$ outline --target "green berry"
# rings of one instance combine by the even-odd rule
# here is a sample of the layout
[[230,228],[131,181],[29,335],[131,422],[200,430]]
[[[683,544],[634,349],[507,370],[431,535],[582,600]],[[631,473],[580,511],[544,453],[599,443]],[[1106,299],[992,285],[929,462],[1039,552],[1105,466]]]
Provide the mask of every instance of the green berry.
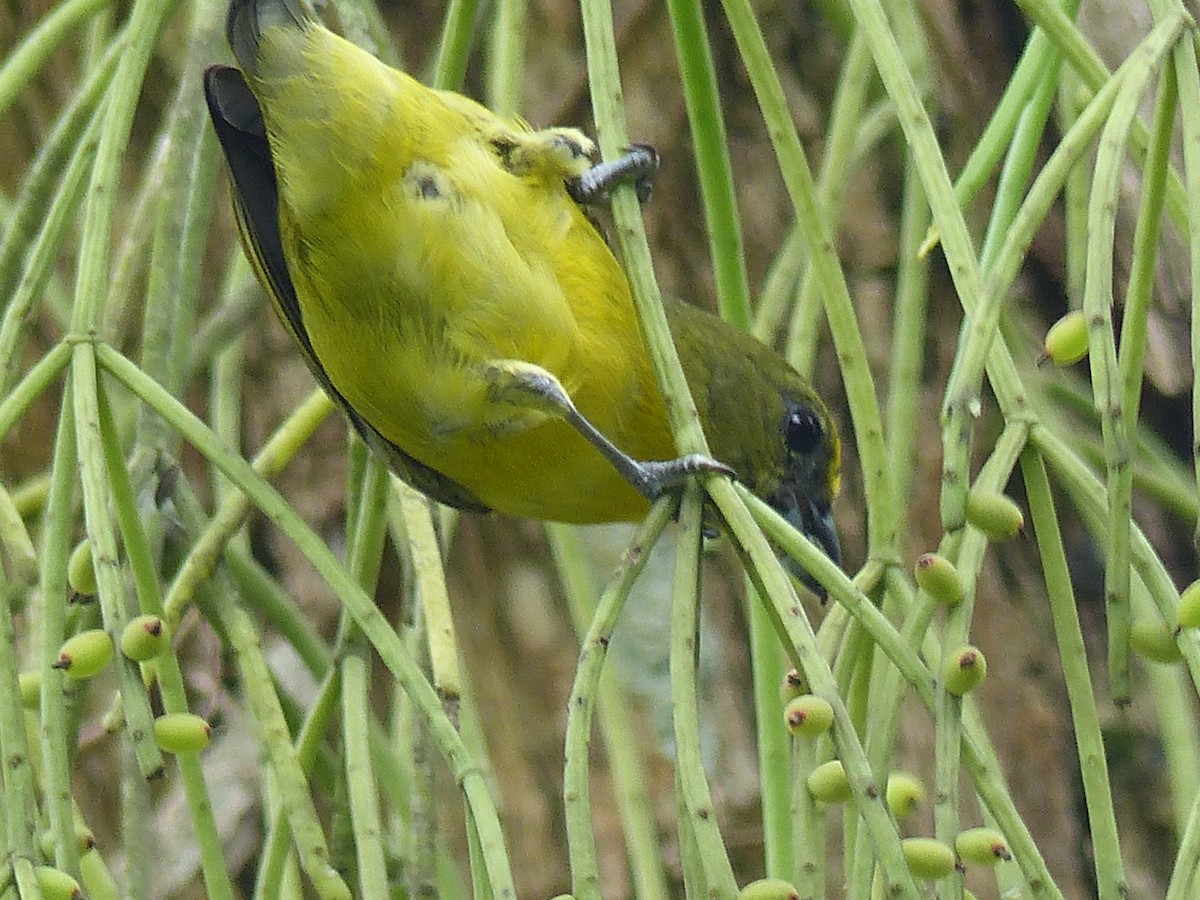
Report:
[[1073,310],[1062,317],[1052,325],[1046,334],[1044,342],[1044,356],[1060,367],[1070,366],[1084,358],[1088,352],[1088,330],[1085,314],[1080,310]]
[[22,705],[26,710],[35,711],[40,707],[40,696],[42,680],[41,672],[36,670],[19,673],[19,689]]
[[1200,579],[1187,586],[1181,594],[1177,612],[1178,625],[1182,628],[1195,628],[1200,627]]
[[780,695],[781,701],[785,705],[795,698],[808,692],[808,681],[798,669],[791,669],[784,676],[780,685]]
[[926,789],[920,778],[909,772],[898,770],[889,774],[886,787],[886,801],[893,815],[898,819],[906,818],[914,814],[927,797]]
[[120,642],[122,651],[128,658],[136,662],[145,662],[155,657],[165,649],[169,642],[165,626],[161,618],[151,615],[139,615],[130,621],[123,631]]
[[76,594],[85,597],[93,597],[97,591],[97,581],[95,575],[91,543],[89,539],[84,539],[74,549],[69,559],[68,568],[68,581],[71,588]]
[[1130,645],[1137,653],[1150,660],[1161,663],[1170,664],[1179,662],[1182,658],[1173,630],[1160,620],[1156,619],[1150,620],[1135,620],[1131,626],[1129,638]]
[[737,895],[737,900],[799,900],[799,894],[795,886],[788,882],[778,879],[760,879],[744,886]]
[[45,900],[76,900],[83,897],[82,890],[77,882],[68,874],[58,869],[48,866],[36,866],[35,875],[40,889]]
[[112,659],[114,647],[111,637],[103,629],[91,629],[76,634],[66,640],[60,648],[58,659],[52,666],[61,670],[72,679],[81,680],[90,678],[102,671]]
[[952,694],[961,696],[973,690],[981,684],[986,675],[986,661],[982,652],[976,647],[968,645],[957,649],[948,656],[943,671],[943,675],[946,689]]
[[794,736],[805,737],[815,737],[829,730],[834,718],[834,712],[830,703],[823,698],[810,694],[806,694],[795,698],[785,706],[784,716],[788,729]]
[[841,761],[832,760],[814,769],[807,777],[806,783],[810,793],[816,800],[830,804],[845,802],[853,795]]
[[962,861],[984,865],[995,865],[999,862],[1011,860],[1012,855],[1002,833],[995,829],[984,827],[977,827],[963,830],[955,837],[955,849],[958,856]]
[[189,713],[170,713],[157,717],[154,722],[154,731],[156,740],[160,748],[165,752],[178,754],[188,752],[196,752],[207,746],[210,740],[211,728],[205,720],[199,716]]
[[1016,536],[1024,528],[1024,519],[1020,507],[1007,495],[995,491],[975,489],[968,494],[966,509],[967,520],[986,535],[990,540],[997,541],[1006,540]]
[[953,850],[945,843],[936,839],[920,837],[911,837],[902,840],[902,849],[910,870],[915,877],[927,880],[936,880],[947,876],[955,870],[955,856]]
[[949,606],[954,606],[962,601],[964,594],[963,584],[953,563],[938,554],[926,553],[917,559],[914,569],[915,578],[919,586],[923,589],[935,600]]

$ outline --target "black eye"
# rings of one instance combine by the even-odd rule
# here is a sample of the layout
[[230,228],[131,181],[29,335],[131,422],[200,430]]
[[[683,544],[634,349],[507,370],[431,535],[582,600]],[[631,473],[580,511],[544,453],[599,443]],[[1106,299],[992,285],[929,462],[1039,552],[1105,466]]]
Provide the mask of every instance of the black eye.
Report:
[[812,452],[818,445],[823,436],[823,429],[819,420],[812,410],[806,407],[801,406],[792,410],[788,415],[785,425],[785,442],[790,452],[805,454]]

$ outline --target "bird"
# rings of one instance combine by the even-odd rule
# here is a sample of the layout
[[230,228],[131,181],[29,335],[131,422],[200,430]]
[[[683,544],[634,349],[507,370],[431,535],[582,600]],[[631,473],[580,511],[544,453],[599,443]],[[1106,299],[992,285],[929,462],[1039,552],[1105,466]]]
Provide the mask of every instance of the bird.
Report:
[[579,524],[640,520],[654,500],[694,476],[735,476],[840,564],[840,547],[831,509],[841,476],[841,444],[836,424],[816,391],[776,351],[703,309],[676,298],[663,298],[664,310],[712,457],[679,455],[624,273],[592,212],[617,184],[634,181],[643,197],[659,160],[650,148],[636,145],[618,160],[596,164],[596,146],[580,129],[560,127],[534,129],[522,120],[502,117],[460,93],[427,87],[326,28],[301,0],[231,0],[225,32],[239,68],[212,64],[203,75],[207,106],[229,171],[235,218],[250,264],[318,381],[366,442],[397,475],[436,501],[463,510]]

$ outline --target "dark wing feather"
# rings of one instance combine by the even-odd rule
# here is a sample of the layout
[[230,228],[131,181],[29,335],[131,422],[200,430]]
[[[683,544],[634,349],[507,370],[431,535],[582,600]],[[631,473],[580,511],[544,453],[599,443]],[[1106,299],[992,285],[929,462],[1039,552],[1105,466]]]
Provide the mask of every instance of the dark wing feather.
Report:
[[393,471],[420,491],[447,505],[474,512],[490,511],[466,487],[409,456],[362,418],[336,389],[318,360],[304,324],[300,306],[288,271],[279,228],[277,182],[260,109],[240,70],[225,66],[212,66],[205,71],[205,92],[210,114],[232,177],[235,214],[247,253],[260,281],[270,286],[269,294],[318,382],[345,414],[370,448],[384,459]]

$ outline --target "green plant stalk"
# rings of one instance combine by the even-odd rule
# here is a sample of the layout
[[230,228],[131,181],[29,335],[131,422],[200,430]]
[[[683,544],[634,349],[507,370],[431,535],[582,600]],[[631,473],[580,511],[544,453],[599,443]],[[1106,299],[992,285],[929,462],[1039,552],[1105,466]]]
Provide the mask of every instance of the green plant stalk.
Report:
[[[1173,61],[1177,75],[1181,124],[1181,141],[1185,172],[1187,176],[1185,186],[1188,208],[1195,211],[1200,203],[1200,79],[1197,75],[1197,55],[1194,41],[1179,41],[1175,47]],[[1187,219],[1186,235],[1188,240],[1192,309],[1200,308],[1200,216],[1190,215]],[[1193,361],[1200,360],[1200,317],[1193,315],[1191,319],[1190,342],[1190,357]],[[1193,378],[1192,395],[1193,422],[1200,420],[1200,379]],[[1196,481],[1200,484],[1200,445],[1193,448],[1193,470]],[[1193,543],[1200,545],[1200,520],[1194,525]]]
[[800,276],[806,265],[806,241],[799,228],[793,225],[769,264],[752,311],[753,315],[749,331],[760,341],[772,347],[776,342],[776,334],[787,308],[794,302]]
[[[1068,174],[1063,187],[1063,208],[1065,256],[1065,291],[1068,309],[1081,307],[1086,269],[1087,212],[1087,199],[1091,184],[1092,167],[1089,162],[1080,161],[1073,166]],[[1058,86],[1058,128],[1061,134],[1067,134],[1073,127],[1086,103],[1083,88],[1078,75],[1072,70],[1061,71]]]
[[[245,338],[239,335],[232,338],[224,350],[220,351],[213,361],[209,389],[210,418],[214,432],[229,446],[238,447],[243,446],[242,422],[243,418],[242,391],[245,380]],[[215,470],[212,474],[214,502],[218,507],[224,504],[236,490]],[[230,538],[227,548],[245,552],[249,550],[249,533],[243,529]]]
[[[911,74],[906,67],[878,0],[850,0],[855,16],[869,44],[881,79],[889,96],[896,105],[903,130],[941,237],[951,276],[960,297],[968,303],[982,295],[983,281],[974,250],[930,122]],[[977,400],[973,394],[948,395],[943,410],[943,452],[942,519],[946,530],[955,530],[963,522],[967,489],[967,457],[970,429],[969,412]]]
[[[1051,60],[1046,72],[1046,79],[1038,84],[1028,103],[1022,111],[1002,168],[996,191],[995,204],[992,209],[980,254],[980,265],[985,273],[991,269],[996,254],[1026,192],[1056,94],[1056,87],[1061,60],[1056,57]],[[983,344],[987,346],[986,335],[995,333],[995,322],[987,324]],[[973,332],[964,328],[962,338]]]
[[[996,165],[1011,145],[1012,138],[1031,96],[1045,83],[1055,81],[1053,74],[1061,65],[1061,56],[1044,29],[1039,25],[1033,29],[1022,53],[1021,58],[1008,80],[1001,98],[954,185],[955,194],[960,207],[968,206],[991,177]],[[1076,14],[1081,0],[1064,0],[1059,14],[1069,22]]]
[[580,654],[569,699],[564,747],[564,813],[573,893],[578,900],[597,900],[601,897],[597,854],[591,816],[588,750],[595,704],[599,697],[603,667],[610,638],[633,584],[645,566],[651,550],[670,520],[676,504],[673,498],[665,497],[656,502],[638,529],[626,552],[598,600],[595,612],[580,642]]
[[[388,891],[386,860],[382,841],[383,831],[376,774],[373,769],[369,745],[370,725],[373,719],[369,702],[370,672],[369,647],[350,622],[340,663],[341,669],[342,732],[344,746],[347,795],[357,865],[360,895],[364,897],[386,896]],[[371,590],[377,582],[386,532],[386,510],[390,476],[383,462],[373,454],[366,454],[366,463],[347,551],[347,568],[364,590]],[[365,447],[356,440],[356,445],[365,453]]]
[[1075,598],[1052,495],[1043,460],[1035,449],[1029,448],[1022,454],[1021,465],[1050,604],[1069,701],[1088,813],[1089,830],[1095,851],[1093,856],[1100,899],[1126,897],[1129,889],[1124,875],[1108,773],[1108,767],[1082,632],[1079,623]]
[[824,809],[813,797],[807,786],[807,778],[817,765],[817,742],[806,740],[792,740],[791,785],[789,792],[791,800],[790,810],[793,823],[793,849],[794,868],[791,874],[792,882],[800,896],[814,900],[825,900],[827,888],[827,817]]
[[79,871],[79,856],[74,827],[74,814],[71,795],[71,753],[74,730],[69,724],[63,687],[65,676],[61,670],[52,668],[66,635],[67,573],[73,522],[73,500],[77,463],[74,429],[73,403],[68,383],[62,397],[51,466],[51,484],[46,506],[41,545],[40,593],[41,597],[41,644],[38,663],[42,681],[40,699],[42,772],[45,810],[53,838],[55,865],[69,872]]
[[[129,617],[125,607],[125,579],[120,566],[116,527],[110,507],[112,494],[106,470],[105,453],[102,443],[99,404],[99,379],[95,344],[79,343],[72,348],[71,379],[79,463],[87,531],[93,550],[93,561],[104,625],[114,641],[119,640]],[[163,757],[153,738],[152,714],[138,665],[121,654],[116,654],[115,660],[126,735],[144,779],[157,776],[163,769]]]
[[338,664],[342,670],[340,698],[345,775],[348,788],[347,803],[351,822],[358,880],[357,893],[364,897],[388,897],[387,868],[382,839],[383,835],[378,793],[373,772],[368,737],[370,717],[369,702],[369,675],[365,641],[349,640]]
[[[886,449],[894,498],[899,507],[907,507],[916,470],[916,445],[929,297],[929,265],[918,254],[919,244],[929,225],[929,208],[913,163],[906,155],[904,173],[895,296],[886,408],[888,431]],[[902,559],[907,550],[907,534],[905,529],[895,529],[891,552],[895,559]]]
[[[328,865],[328,850],[316,819],[308,789],[306,773],[310,770],[336,708],[341,691],[342,668],[330,665],[293,745],[285,720],[272,712],[265,723],[260,723],[264,745],[273,764],[280,764],[288,781],[281,782],[273,765],[271,771],[276,777],[274,802],[267,804],[270,813],[253,895],[256,900],[273,900],[278,897],[291,860],[291,843],[295,843],[303,860],[304,851],[320,853]],[[239,610],[231,609],[232,619],[227,625],[232,644],[246,638],[258,639],[249,620],[242,621]],[[314,825],[318,830],[313,836],[317,842],[300,849],[299,844]],[[261,700],[278,702],[278,698],[271,692],[262,695]],[[251,675],[250,666],[242,664],[243,677]],[[253,667],[258,668],[260,662],[248,654],[246,658],[253,660]],[[293,839],[293,822],[298,826],[299,834]],[[336,882],[329,892],[338,897]]]
[[[1148,90],[1155,69],[1149,66],[1131,71],[1121,87],[1101,136],[1088,211],[1088,247],[1083,306],[1088,325],[1089,358],[1095,406],[1100,417],[1106,462],[1109,517],[1106,542],[1105,602],[1108,643],[1109,687],[1117,705],[1129,702],[1131,689],[1129,669],[1130,589],[1129,555],[1132,478],[1130,459],[1129,416],[1122,409],[1123,389],[1122,374],[1118,367],[1111,313],[1113,302],[1113,260],[1116,220],[1126,143],[1143,94]],[[1156,177],[1147,171],[1147,179]]]
[[[741,485],[710,484],[711,493],[732,534],[747,570],[770,610],[776,629],[794,664],[805,673],[813,693],[826,699],[834,709],[834,741],[854,794],[855,807],[863,819],[893,897],[916,897],[921,896],[903,858],[894,820],[889,813],[847,711],[839,695],[836,681],[817,645],[816,638],[791,585],[764,536],[764,528],[770,527],[771,535],[789,554],[802,546],[804,551],[795,557],[837,599],[859,609],[864,620],[872,619],[871,637],[889,633],[897,639],[896,632],[864,595],[860,594],[838,567],[770,508]],[[925,669],[908,646],[894,648],[914,674]],[[925,670],[925,692],[932,692],[932,681]]]
[[465,75],[473,28],[479,0],[452,0],[447,5],[442,33],[433,67],[431,83],[434,88],[456,90],[461,87]]
[[[1098,539],[1104,535],[1106,516],[1103,488],[1094,474],[1072,452],[1063,439],[1044,426],[1036,426],[1031,431],[1031,439],[1069,493],[1073,504],[1080,513],[1090,532]],[[1173,623],[1177,615],[1178,593],[1165,567],[1136,523],[1131,524],[1131,554],[1134,571],[1144,584],[1164,621]],[[1200,635],[1181,631],[1175,637],[1193,683],[1200,691]]]
[[487,106],[498,115],[510,117],[517,115],[522,107],[524,66],[526,53],[527,0],[499,0],[496,5],[494,22],[489,34],[489,51],[486,70],[485,100]]
[[795,868],[791,788],[791,742],[785,728],[781,727],[780,685],[786,672],[785,658],[761,598],[757,597],[752,583],[747,579],[744,589],[744,607],[748,625],[751,671],[754,696],[756,737],[763,827],[764,869],[766,877],[787,879]]
[[72,32],[108,4],[111,0],[66,0],[53,8],[17,45],[6,53],[4,64],[0,69],[0,119],[2,119],[17,96],[35,77],[58,47],[68,40]]
[[[129,566],[133,574],[140,608],[143,613],[162,615],[162,600],[153,553],[142,525],[142,515],[137,505],[103,382],[98,382],[98,406],[99,435],[108,477],[112,501]],[[187,800],[208,896],[222,900],[232,900],[234,894],[229,874],[225,864],[211,800],[200,764],[199,754],[187,753],[176,756]],[[157,677],[166,713],[188,712],[188,707],[184,681],[178,659],[173,652],[162,653],[156,660]],[[137,707],[131,709],[127,698],[122,694],[128,729],[140,727],[137,718],[130,718],[130,712],[139,712]],[[119,637],[125,628],[123,624],[115,633]]]
[[489,878],[500,893],[511,890],[511,878],[496,811],[480,772],[475,768],[454,726],[445,715],[431,686],[421,675],[401,641],[372,602],[334,558],[330,550],[243,458],[221,446],[209,429],[187,409],[112,348],[102,344],[96,349],[106,370],[172,422],[186,440],[223,471],[296,544],[350,612],[415,706],[431,731],[441,753],[463,793],[480,828]]
[[21,362],[21,348],[47,284],[53,273],[80,201],[85,178],[90,170],[95,139],[98,134],[101,118],[93,117],[80,142],[80,151],[70,161],[61,177],[60,189],[54,196],[41,228],[31,243],[19,277],[5,309],[0,331],[0,384],[7,386],[16,378]]
[[[242,493],[231,493],[195,543],[178,572],[164,604],[164,618],[171,627],[177,623],[200,583],[209,577],[229,541],[240,528],[249,512],[250,500]],[[256,455],[253,465],[254,471],[264,478],[272,478],[290,461],[317,428],[333,410],[333,403],[322,390],[317,389],[299,406]],[[222,444],[223,458],[235,457],[235,453]],[[218,461],[210,459],[211,463],[220,468]]]
[[164,188],[167,158],[165,133],[160,131],[152,142],[154,150],[143,168],[133,197],[125,202],[123,219],[125,224],[114,252],[101,326],[98,333],[115,345],[123,345],[134,333],[139,308],[133,301],[144,296],[147,270],[157,218],[157,201]]
[[455,629],[442,560],[442,556],[433,522],[431,501],[412,487],[394,478],[392,485],[393,495],[398,501],[405,523],[405,536],[411,560],[413,576],[421,607],[433,686],[444,702],[456,702],[463,694],[464,677],[460,666]]
[[[642,333],[663,398],[668,420],[680,454],[707,454],[707,446],[671,336],[657,285],[635,190],[630,184],[614,189],[611,200],[615,237],[629,282]],[[588,78],[602,158],[611,159],[621,154],[629,144],[624,116],[611,7],[608,0],[582,0],[581,9],[588,63]]]
[[717,898],[734,898],[737,888],[725,844],[721,836],[700,752],[700,730],[696,672],[699,649],[700,552],[702,536],[703,493],[694,481],[685,487],[681,502],[671,605],[669,666],[676,754],[676,775],[681,806],[680,832],[689,831],[696,844],[699,882],[688,880],[686,886],[689,895]]
[[1200,867],[1200,794],[1194,795],[1187,817],[1187,822],[1179,837],[1179,845],[1172,869],[1165,900],[1185,900],[1194,894],[1192,886]]
[[751,321],[748,278],[745,262],[745,251],[727,137],[711,50],[701,3],[696,0],[667,0],[673,36],[699,181],[716,287],[717,306],[723,318],[741,330],[748,330]]
[[[844,202],[851,167],[855,160],[855,147],[859,145],[860,127],[867,95],[874,82],[874,67],[861,32],[856,29],[848,46],[831,107],[816,188],[818,206],[831,234],[836,232]],[[801,274],[789,324],[786,350],[789,361],[807,378],[814,372],[821,318],[824,307],[817,289],[817,279],[812,266],[806,266]]]
[[1200,730],[1193,716],[1195,698],[1188,689],[1184,675],[1178,667],[1147,665],[1144,670],[1155,699],[1158,732],[1167,766],[1176,834],[1181,836],[1185,832],[1194,800],[1200,792]]
[[[90,160],[94,152],[98,131],[96,107],[111,80],[123,43],[117,40],[111,47],[99,66],[71,96],[23,177],[18,195],[5,216],[5,226],[0,242],[0,296],[12,295],[23,257],[28,256],[28,245],[36,234],[47,231],[47,210],[63,190],[63,168],[81,155]],[[9,311],[15,300],[9,298],[0,335],[0,347],[10,347],[13,343],[7,332],[19,326],[19,320],[9,323],[16,315]],[[17,364],[11,360],[12,351],[5,349],[0,356],[0,363],[7,373]],[[29,260],[23,264],[28,270]],[[5,384],[11,383],[6,375]]]
[[[187,350],[195,330],[198,281],[213,210],[218,154],[216,139],[204,105],[196,102],[194,78],[184,77],[173,100],[165,133],[166,148],[161,191],[157,192],[154,236],[150,256],[140,345],[143,370],[177,395],[183,391],[189,354]],[[191,5],[191,31],[183,64],[184,74],[199,73],[206,63],[221,53],[224,43],[224,0],[199,0]],[[156,417],[143,415],[139,424],[139,443],[173,451],[176,440]]]
[[36,877],[30,857],[23,855],[14,858],[11,863],[12,870],[18,891],[18,896],[23,900],[43,900],[43,895]]
[[[1128,522],[1132,516],[1132,492],[1134,477],[1133,445],[1136,441],[1150,306],[1152,302],[1165,189],[1171,151],[1178,96],[1174,65],[1165,65],[1159,83],[1144,170],[1143,189],[1135,231],[1121,327],[1121,343],[1117,361],[1121,381],[1120,410],[1123,464],[1109,474],[1110,540],[1121,530],[1120,542],[1124,558],[1109,554],[1109,560],[1128,558]],[[1115,656],[1120,656],[1124,670],[1116,673],[1128,677],[1130,607],[1127,601],[1116,610],[1118,622],[1108,621],[1110,680]],[[1126,561],[1123,575],[1113,583],[1126,594],[1123,599],[1128,601],[1129,568]],[[1112,568],[1110,564],[1105,568],[1106,580]]]
[[7,565],[0,565],[0,684],[4,685],[0,693],[0,750],[5,758],[4,787],[5,851],[12,856],[34,860],[39,814],[35,785],[35,777],[25,727],[25,711],[21,702],[18,680],[14,604],[27,589],[10,578]]
[[[465,809],[466,827],[470,868],[475,900],[494,900],[496,895],[488,878],[484,840],[477,827],[469,809]],[[515,891],[500,895],[502,898],[515,897]]]
[[50,386],[62,373],[70,361],[72,352],[70,344],[60,342],[44,354],[7,395],[0,399],[0,440],[4,439],[15,424],[23,418],[31,406]]
[[[842,696],[846,698],[846,707],[857,733],[867,740],[870,734],[869,713],[871,709],[869,693],[875,656],[874,649],[865,630],[859,622],[850,617],[835,663],[834,673]],[[848,848],[863,847],[863,854],[843,852],[843,878],[847,886],[849,896],[865,896],[869,890],[869,877],[855,882],[855,867],[872,856],[869,846],[870,836],[857,816],[843,815],[843,846]],[[877,785],[886,779],[879,770],[871,769]]]
[[[175,10],[179,0],[136,0],[128,20],[126,44],[120,56],[104,109],[104,118],[88,191],[81,239],[71,328],[81,334],[95,333],[100,325],[108,282],[109,266],[108,258],[115,205],[119,194],[120,173],[129,139],[133,116],[149,60],[162,29]],[[81,395],[77,392],[76,403],[81,401]]]
[[[1100,92],[1112,76],[1094,48],[1062,10],[1043,0],[1017,0],[1017,4],[1036,26],[1044,31],[1080,77],[1087,90],[1096,93]],[[1173,223],[1182,232],[1187,231],[1188,215],[1187,198],[1177,172],[1171,171],[1168,182],[1166,201],[1167,211]],[[1130,138],[1130,150],[1135,162],[1140,162],[1145,156],[1148,139],[1145,124],[1135,120]],[[1187,28],[1193,27],[1189,15],[1177,4],[1169,13],[1158,21],[1160,26],[1170,19],[1181,18]]]
[[840,363],[862,465],[867,514],[868,554],[893,545],[892,534],[901,517],[887,483],[887,465],[881,420],[873,380],[849,292],[817,195],[812,174],[791,118],[790,110],[753,12],[747,0],[725,0],[722,4],[756,94],[795,212],[798,227],[809,242],[809,264],[815,275],[818,293],[824,298],[826,314]]
[[[618,679],[609,671],[601,673],[597,691],[599,723],[617,801],[617,809],[626,843],[630,871],[635,896],[649,900],[665,900],[670,896],[647,777],[628,700]],[[588,566],[579,528],[546,522],[546,534],[557,572],[567,600],[576,634],[582,640],[597,611],[598,588]]]
[[[935,733],[934,820],[935,836],[952,847],[960,828],[960,784],[963,727],[962,718],[963,701],[946,690],[944,679],[939,677],[935,693],[934,722]],[[927,659],[944,660],[944,655],[969,642],[975,593],[988,543],[975,528],[967,528],[960,538],[945,535],[938,550],[957,565],[964,587],[964,598],[946,613],[946,622],[941,635],[918,625],[918,630],[905,630],[916,645],[925,634],[925,654]],[[1023,422],[1017,421],[1006,425],[992,452],[981,469],[975,483],[977,489],[1001,491],[1009,479],[1028,437],[1028,430]],[[941,887],[954,900],[961,898],[963,886],[961,874],[956,872],[941,881]],[[890,750],[899,718],[894,712],[884,721],[888,728],[886,747]],[[886,692],[884,710],[898,710],[900,696]],[[920,590],[918,603],[927,604],[915,618],[923,620],[933,601]],[[892,678],[884,689],[895,685],[899,679]]]

